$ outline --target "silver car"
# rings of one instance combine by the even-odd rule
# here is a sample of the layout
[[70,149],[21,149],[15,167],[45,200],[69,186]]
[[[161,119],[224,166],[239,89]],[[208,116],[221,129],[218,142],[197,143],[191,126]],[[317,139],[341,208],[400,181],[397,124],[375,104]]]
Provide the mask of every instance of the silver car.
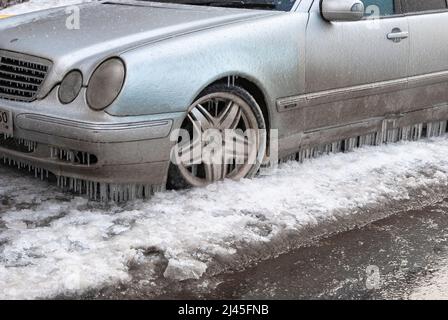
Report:
[[[287,159],[301,160],[330,152],[347,151],[357,147],[438,135],[446,132],[448,116],[448,10],[446,0],[250,0],[246,1],[198,0],[153,1],[100,1],[67,8],[48,10],[0,20],[0,156],[8,163],[32,170],[40,177],[55,176],[61,186],[77,192],[84,192],[93,198],[121,200],[147,196],[160,189],[203,185],[226,178],[238,179],[255,175],[261,166]],[[236,131],[231,139],[219,140],[219,146],[244,145],[243,156],[215,161],[183,155],[198,145],[205,148],[217,139],[202,139],[207,131],[217,133]],[[185,132],[202,138],[185,139]]]

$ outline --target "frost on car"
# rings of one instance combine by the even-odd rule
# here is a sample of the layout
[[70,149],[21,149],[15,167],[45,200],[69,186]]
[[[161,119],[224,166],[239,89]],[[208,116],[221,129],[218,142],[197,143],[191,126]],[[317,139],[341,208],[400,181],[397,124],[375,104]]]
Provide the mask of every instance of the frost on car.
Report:
[[[54,176],[59,185],[72,191],[86,193],[93,199],[113,199],[118,201],[149,196],[157,190],[190,186],[202,186],[220,179],[238,179],[255,175],[263,164],[290,159],[300,160],[332,152],[347,151],[357,147],[439,135],[447,131],[448,71],[447,1],[385,0],[285,0],[281,1],[161,0],[156,2],[140,1],[104,1],[79,5],[79,24],[70,24],[72,11],[62,8],[42,11],[0,20],[0,155],[6,163],[31,170],[39,177]],[[218,140],[224,150],[239,143],[244,146],[242,154],[232,153],[233,157],[219,156],[221,161],[211,161],[185,152],[200,146],[204,149],[217,138],[203,139],[209,132],[221,133],[232,131],[231,139]],[[184,133],[192,136],[192,140],[184,139]]]

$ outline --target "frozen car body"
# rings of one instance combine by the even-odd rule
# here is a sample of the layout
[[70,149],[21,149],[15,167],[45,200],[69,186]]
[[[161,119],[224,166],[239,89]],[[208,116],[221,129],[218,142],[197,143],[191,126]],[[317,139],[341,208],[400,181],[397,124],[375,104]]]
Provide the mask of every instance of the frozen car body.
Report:
[[[295,3],[290,12],[239,9],[128,1],[85,4],[80,6],[81,27],[78,31],[66,28],[67,12],[63,9],[53,9],[0,21],[0,48],[3,54],[18,53],[47,61],[49,70],[33,101],[25,102],[0,99],[0,109],[11,111],[14,118],[14,139],[24,139],[28,145],[32,142],[33,152],[22,152],[0,145],[0,155],[6,159],[51,172],[60,177],[68,177],[71,189],[82,188],[86,180],[95,195],[97,185],[128,185],[145,186],[146,193],[163,188],[166,182],[171,146],[170,133],[181,126],[188,108],[205,88],[218,81],[231,79],[251,93],[263,109],[268,128],[278,129],[280,158],[302,158],[329,151],[346,150],[364,144],[373,144],[420,137],[423,133],[438,134],[446,131],[448,91],[448,35],[444,31],[448,26],[448,13],[444,10],[407,14],[401,13],[372,22],[368,19],[347,22],[327,22],[322,18],[317,0],[302,0]],[[85,93],[91,73],[109,57],[120,57],[126,66],[125,83],[118,98],[102,112],[94,111],[88,107]],[[63,106],[58,99],[58,86],[67,73],[75,68],[83,73],[83,89],[72,103]],[[52,157],[54,152],[60,154],[71,150],[78,150],[95,156],[95,164]],[[408,33],[410,37],[396,40],[387,38],[398,31]]]

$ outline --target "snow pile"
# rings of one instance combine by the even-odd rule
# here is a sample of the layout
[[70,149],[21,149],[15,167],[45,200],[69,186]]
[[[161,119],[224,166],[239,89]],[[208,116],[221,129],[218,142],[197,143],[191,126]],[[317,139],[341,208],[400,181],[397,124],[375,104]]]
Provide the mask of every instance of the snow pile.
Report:
[[332,221],[343,212],[349,215],[364,206],[409,198],[409,190],[434,184],[447,186],[448,160],[448,140],[442,139],[361,149],[351,153],[332,155],[300,164],[293,162],[284,165],[270,175],[239,182],[226,181],[201,189],[159,193],[151,201],[130,203],[124,206],[101,207],[82,198],[71,198],[44,182],[37,181],[10,168],[0,166],[0,298],[25,298],[48,297],[67,292],[76,292],[130,279],[128,266],[148,250],[160,251],[169,262],[164,276],[177,280],[201,277],[214,260],[234,256],[240,248],[255,248],[287,233],[299,233],[304,229],[324,221]]
[[1,14],[10,15],[15,15],[27,13],[51,8],[66,6],[74,5],[85,2],[96,1],[94,0],[29,0],[28,2],[22,3],[0,11]]

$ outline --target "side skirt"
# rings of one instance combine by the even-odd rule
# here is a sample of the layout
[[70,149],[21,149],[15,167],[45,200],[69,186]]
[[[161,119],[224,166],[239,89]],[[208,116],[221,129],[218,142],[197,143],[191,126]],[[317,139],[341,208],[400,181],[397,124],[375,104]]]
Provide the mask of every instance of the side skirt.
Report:
[[279,140],[280,147],[279,162],[291,161],[293,160],[302,162],[304,159],[315,158],[327,154],[341,152],[347,152],[363,146],[374,146],[401,141],[413,141],[425,138],[440,136],[447,132],[448,122],[448,105],[443,105],[406,113],[377,118],[369,119],[364,121],[326,128],[309,131]]

